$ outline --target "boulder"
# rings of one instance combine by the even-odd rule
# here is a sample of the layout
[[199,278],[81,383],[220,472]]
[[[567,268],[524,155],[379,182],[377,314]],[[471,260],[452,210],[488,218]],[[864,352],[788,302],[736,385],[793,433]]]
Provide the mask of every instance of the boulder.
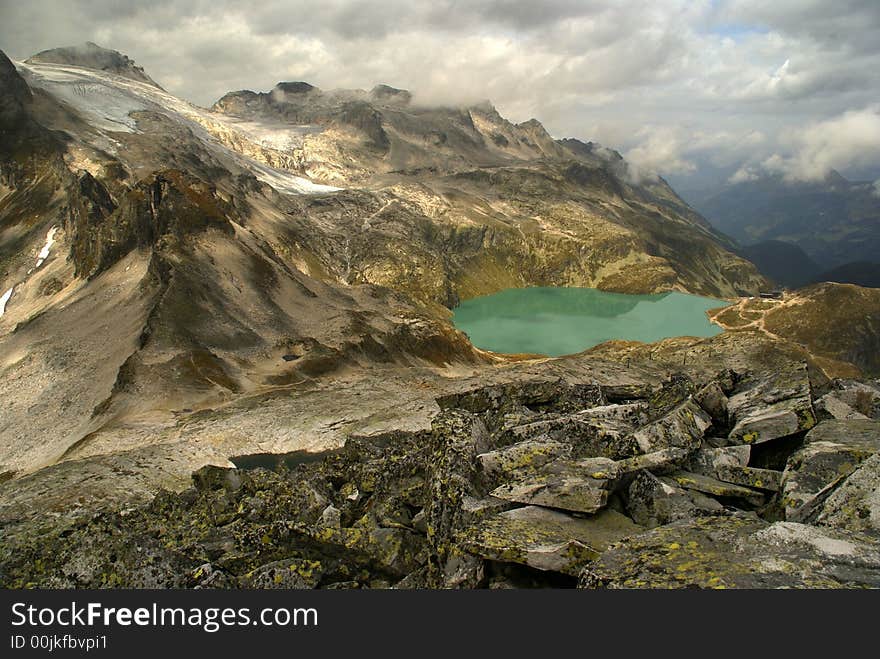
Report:
[[880,542],[875,538],[843,531],[789,522],[768,523],[753,515],[738,514],[723,516],[710,516],[678,521],[620,541],[583,569],[580,582],[582,587],[645,588],[744,588],[748,589],[874,587],[880,586]]
[[213,465],[206,465],[192,474],[192,479],[195,489],[204,490],[225,489],[230,491],[234,491],[241,487],[242,479],[240,472],[236,469],[232,468],[221,467]]
[[460,537],[461,547],[480,557],[494,561],[523,564],[541,570],[548,570],[576,576],[585,564],[597,557],[612,544],[627,536],[638,533],[643,529],[627,517],[612,510],[605,510],[594,516],[578,518],[536,506],[528,506],[499,514],[463,532]]
[[315,587],[323,574],[321,562],[298,559],[286,559],[272,562],[259,567],[239,578],[239,582],[242,587],[254,589],[310,589]]
[[659,419],[641,428],[632,435],[642,453],[648,453],[672,447],[696,449],[700,447],[704,433],[711,425],[711,419],[707,413],[691,399],[687,401]]
[[728,399],[722,388],[718,382],[712,382],[701,389],[694,395],[694,399],[704,410],[710,414],[715,424],[723,427],[727,425],[729,417],[728,406]]
[[872,455],[880,453],[880,422],[872,420],[829,420],[821,423],[808,433],[802,447],[788,458],[782,479],[781,490],[786,519],[800,521],[812,515],[829,488],[853,472],[860,463]]
[[818,399],[814,405],[817,415],[820,420],[829,419],[867,419],[868,417],[861,413],[853,409],[850,405],[843,401],[837,393],[832,392],[825,395]]
[[491,481],[496,483],[514,478],[538,469],[544,465],[570,453],[570,447],[561,443],[547,439],[543,441],[537,440],[528,440],[500,449],[477,455],[477,459],[483,471]]
[[328,505],[321,514],[320,523],[321,525],[339,529],[341,525],[341,511],[332,505]]
[[774,470],[735,465],[721,465],[716,472],[718,480],[725,482],[772,492],[780,491],[783,472]]
[[824,502],[815,518],[815,523],[826,526],[838,527],[847,530],[880,534],[880,454],[876,454],[868,458],[831,493]]
[[880,380],[876,379],[872,381],[861,382],[853,380],[835,380],[834,389],[831,393],[838,399],[855,411],[869,418],[880,419]]
[[644,470],[648,470],[656,474],[666,473],[680,469],[692,452],[689,448],[671,447],[621,460],[617,462],[620,475],[624,476]]
[[548,465],[539,473],[515,482],[502,485],[492,491],[491,496],[510,501],[532,505],[538,505],[576,512],[593,513],[605,506],[612,485],[618,474],[618,468],[615,462],[606,458],[592,458],[580,461],[559,460]]
[[753,489],[721,481],[704,475],[683,471],[677,471],[661,479],[669,485],[674,485],[717,497],[742,500],[753,506],[761,506],[765,500],[763,494]]
[[738,445],[717,448],[705,447],[692,453],[688,458],[686,469],[691,472],[717,478],[719,469],[724,466],[738,466],[743,467],[748,464],[751,452],[751,447],[747,445]]
[[234,588],[238,585],[235,578],[224,570],[209,563],[205,563],[192,570],[188,575],[187,586],[196,589],[219,589]]
[[649,472],[641,471],[635,475],[624,493],[624,498],[627,514],[638,524],[650,528],[689,518],[701,514],[723,513],[724,507],[715,500],[699,495],[695,498],[691,492],[664,482]]
[[816,424],[816,417],[812,407],[810,383],[806,364],[792,364],[754,383],[730,397],[728,407],[735,424],[728,437],[736,443],[756,444],[808,430]]
[[604,415],[595,418],[591,416],[591,410],[583,413],[559,415],[548,418],[543,416],[523,423],[518,419],[512,424],[508,424],[502,431],[502,436],[510,436],[515,443],[527,440],[544,441],[548,438],[569,445],[578,455],[607,457],[613,459],[625,458],[636,454],[639,450],[631,435],[636,425],[630,420]]

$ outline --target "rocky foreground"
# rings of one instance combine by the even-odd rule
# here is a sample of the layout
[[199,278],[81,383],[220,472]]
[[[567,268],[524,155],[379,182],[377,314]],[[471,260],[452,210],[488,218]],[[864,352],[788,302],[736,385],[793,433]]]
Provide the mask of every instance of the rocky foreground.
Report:
[[290,454],[273,469],[205,467],[193,474],[193,486],[179,493],[162,492],[147,506],[100,514],[68,525],[20,528],[5,541],[0,562],[0,584],[6,587],[440,588],[579,587],[670,588],[880,587],[880,381],[821,380],[807,362],[769,354],[764,367],[708,373],[697,366],[672,373],[662,382],[632,380],[616,385],[537,379],[479,387],[440,397],[431,430],[350,437],[342,448],[320,454]]

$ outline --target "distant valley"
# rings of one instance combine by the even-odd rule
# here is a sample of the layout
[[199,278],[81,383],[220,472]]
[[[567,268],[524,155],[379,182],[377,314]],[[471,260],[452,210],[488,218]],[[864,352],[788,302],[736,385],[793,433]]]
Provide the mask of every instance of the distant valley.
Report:
[[763,273],[781,285],[796,287],[822,281],[832,281],[877,287],[880,278],[880,194],[873,182],[851,182],[832,170],[824,180],[816,182],[791,182],[780,176],[767,176],[689,195],[695,207],[719,230],[735,239],[742,247],[740,253],[756,264]]

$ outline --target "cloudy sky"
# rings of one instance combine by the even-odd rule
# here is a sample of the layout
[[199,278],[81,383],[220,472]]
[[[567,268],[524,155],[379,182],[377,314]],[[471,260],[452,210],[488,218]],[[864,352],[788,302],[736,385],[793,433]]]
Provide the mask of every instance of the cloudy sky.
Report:
[[619,150],[643,168],[660,172],[683,190],[720,180],[744,180],[770,170],[798,180],[822,177],[831,167],[858,179],[880,180],[880,0],[428,0],[264,0],[258,3],[224,0],[152,0],[148,2],[29,0],[0,0],[0,47],[17,60],[43,49],[90,40],[128,54],[170,92],[206,106],[231,89],[267,90],[280,80],[305,80],[324,88],[369,88],[380,82],[412,90],[422,102],[458,103],[490,98],[504,115],[515,121],[538,117],[554,136],[598,141]]

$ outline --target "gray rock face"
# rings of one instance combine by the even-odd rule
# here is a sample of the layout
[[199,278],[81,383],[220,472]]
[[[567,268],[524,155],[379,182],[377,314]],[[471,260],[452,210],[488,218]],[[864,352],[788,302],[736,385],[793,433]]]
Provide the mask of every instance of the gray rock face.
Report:
[[27,84],[16,71],[15,67],[6,55],[0,50],[0,127],[5,131],[10,131],[17,127],[25,116],[24,105],[31,102],[32,94]]
[[717,382],[712,382],[704,387],[694,396],[694,400],[707,412],[708,412],[715,423],[722,427],[726,426],[729,420],[728,399],[721,385]]
[[880,584],[880,542],[865,536],[789,522],[770,524],[753,516],[710,516],[676,522],[621,541],[583,570],[581,584],[588,587],[645,588],[811,588],[876,587]]
[[687,462],[687,458],[693,453],[687,448],[672,447],[620,460],[618,464],[621,474],[626,475],[633,474],[643,470],[647,470],[655,474],[664,474],[678,469]]
[[722,467],[731,466],[744,467],[748,464],[751,452],[751,448],[747,445],[714,448],[703,448],[692,453],[688,460],[687,469],[693,472],[712,477],[718,477],[718,472]]
[[837,394],[832,392],[825,395],[816,401],[815,408],[819,419],[865,419],[869,417],[855,410],[848,404],[841,399]]
[[822,422],[807,434],[803,447],[789,458],[782,480],[782,500],[787,518],[797,521],[810,516],[826,490],[854,471],[860,463],[872,455],[880,453],[880,422],[869,420],[832,420]]
[[817,421],[812,407],[809,375],[805,364],[788,363],[785,367],[730,397],[728,407],[735,424],[729,435],[730,439],[738,443],[756,444],[791,435],[812,428]]
[[720,503],[708,497],[696,496],[684,489],[670,484],[658,478],[648,471],[641,471],[633,479],[625,493],[626,511],[635,522],[648,528],[652,528],[704,514],[715,514],[723,512],[724,508]]
[[264,565],[245,576],[242,580],[245,587],[256,589],[306,589],[313,588],[319,581],[321,574],[316,568],[320,567],[301,560],[282,560]]
[[711,426],[711,417],[698,405],[692,401],[688,401],[662,418],[638,430],[632,435],[643,454],[672,447],[691,449],[699,448],[705,431]]
[[618,468],[615,462],[606,458],[593,458],[588,460],[578,461],[558,460],[545,466],[538,474],[500,486],[490,492],[492,496],[506,500],[529,505],[539,505],[552,508],[584,513],[593,513],[604,507],[607,502],[609,492],[618,474]]
[[465,531],[462,537],[463,546],[476,554],[495,561],[519,563],[541,570],[550,570],[576,576],[585,563],[597,557],[613,543],[639,530],[632,520],[609,509],[589,518],[576,518],[557,512],[534,506],[529,506],[500,514],[487,520],[479,526]]
[[825,500],[815,517],[816,523],[823,526],[830,526],[852,531],[880,534],[880,454],[875,454],[868,458],[837,487]]
[[739,499],[753,506],[759,506],[765,502],[763,493],[750,488],[744,487],[699,474],[682,471],[672,472],[669,476],[662,477],[665,481],[683,488],[725,499]]
[[528,440],[497,450],[481,454],[477,457],[484,472],[494,481],[498,482],[515,478],[519,475],[534,471],[551,462],[570,453],[572,448],[565,444],[550,440],[543,441],[533,440]]
[[734,465],[723,465],[717,469],[718,479],[725,482],[773,492],[780,491],[783,472],[774,470]]
[[880,419],[880,381],[876,380],[861,382],[853,380],[836,380],[832,391],[819,401],[830,398],[846,405],[854,414],[860,414],[869,418]]

